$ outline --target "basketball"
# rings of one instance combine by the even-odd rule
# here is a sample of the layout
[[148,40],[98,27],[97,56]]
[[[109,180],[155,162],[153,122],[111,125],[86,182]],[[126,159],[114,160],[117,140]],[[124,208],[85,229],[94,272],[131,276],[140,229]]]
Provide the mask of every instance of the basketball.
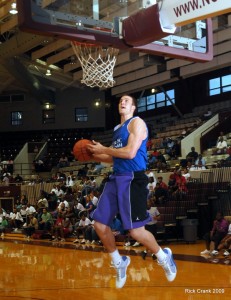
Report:
[[82,139],[78,141],[77,141],[74,146],[73,149],[73,154],[75,158],[79,161],[88,161],[92,159],[92,155],[90,151],[87,149],[87,145],[92,144],[92,141],[91,141],[87,139]]

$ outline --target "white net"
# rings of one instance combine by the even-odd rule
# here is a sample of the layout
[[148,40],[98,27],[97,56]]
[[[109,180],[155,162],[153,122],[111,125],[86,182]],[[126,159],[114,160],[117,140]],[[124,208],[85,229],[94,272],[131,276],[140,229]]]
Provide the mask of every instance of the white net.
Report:
[[72,42],[72,46],[74,51],[80,62],[82,69],[83,73],[83,77],[80,83],[83,83],[90,87],[109,88],[114,86],[115,82],[113,78],[113,72],[119,50],[111,47],[105,47],[107,48],[101,46],[82,43]]

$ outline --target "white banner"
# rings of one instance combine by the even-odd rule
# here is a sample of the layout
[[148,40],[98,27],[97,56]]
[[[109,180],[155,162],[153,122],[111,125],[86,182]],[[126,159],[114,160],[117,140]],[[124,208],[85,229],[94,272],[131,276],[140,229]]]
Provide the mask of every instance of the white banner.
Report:
[[201,20],[231,12],[231,0],[163,0],[158,3],[160,11],[160,17],[162,26],[167,28],[172,25],[181,26],[187,24],[192,23],[198,20]]

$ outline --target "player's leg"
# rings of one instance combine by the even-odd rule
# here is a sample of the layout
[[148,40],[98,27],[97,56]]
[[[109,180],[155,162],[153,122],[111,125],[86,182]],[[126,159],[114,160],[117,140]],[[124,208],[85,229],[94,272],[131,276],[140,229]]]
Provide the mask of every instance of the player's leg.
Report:
[[[142,172],[134,172],[132,181],[129,186],[130,189],[128,197],[129,201],[123,202],[127,203],[127,208],[123,209],[127,212],[127,218],[133,221],[132,222],[131,226],[126,228],[130,231],[131,236],[136,240],[141,243],[149,250],[157,256],[158,262],[163,268],[168,281],[172,281],[176,278],[177,270],[176,265],[173,259],[172,253],[171,249],[167,248],[162,250],[158,244],[153,234],[145,229],[144,225],[150,221],[150,217],[147,211],[147,176]],[[121,214],[123,225],[126,221],[126,214]],[[119,205],[123,205],[120,202]]]
[[115,267],[117,275],[116,280],[116,288],[122,288],[126,281],[126,272],[127,268],[130,263],[130,258],[126,256],[121,256],[117,250],[115,242],[115,238],[111,230],[110,225],[113,219],[118,212],[117,192],[115,182],[115,177],[113,174],[110,178],[109,182],[106,183],[103,191],[99,199],[97,207],[91,215],[95,221],[94,226],[97,234],[105,247],[109,253],[111,257],[113,266]]

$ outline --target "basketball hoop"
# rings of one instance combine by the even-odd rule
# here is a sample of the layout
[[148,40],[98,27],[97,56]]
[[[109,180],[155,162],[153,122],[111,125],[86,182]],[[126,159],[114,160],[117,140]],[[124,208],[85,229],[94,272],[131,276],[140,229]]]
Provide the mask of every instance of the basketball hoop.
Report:
[[119,51],[119,49],[108,47],[99,46],[99,45],[83,43],[75,41],[71,42],[74,51],[80,62],[82,69],[83,73],[83,77],[80,83],[83,83],[90,87],[109,88],[114,86],[115,82],[113,78],[113,72],[116,61]]

